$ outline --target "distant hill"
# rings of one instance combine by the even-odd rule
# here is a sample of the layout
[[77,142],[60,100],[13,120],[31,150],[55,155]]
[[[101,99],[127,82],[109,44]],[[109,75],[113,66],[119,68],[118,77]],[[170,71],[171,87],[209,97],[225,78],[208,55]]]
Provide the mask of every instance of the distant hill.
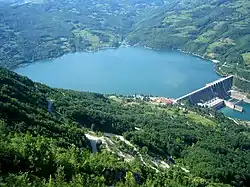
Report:
[[20,64],[29,63],[40,60],[58,57],[66,53],[81,51],[95,51],[107,47],[118,47],[123,40],[133,45],[135,44],[160,49],[178,49],[199,55],[205,58],[219,60],[220,62],[217,66],[217,72],[223,75],[232,74],[236,75],[235,81],[235,85],[239,88],[244,91],[250,92],[250,18],[249,13],[250,5],[249,1],[241,0],[236,1],[228,0],[139,0],[87,0],[83,1],[75,0],[33,0],[27,1],[18,0],[14,1],[1,1],[0,6],[0,40],[1,44],[0,57],[0,66],[9,68],[13,68]]
[[[158,49],[167,48],[179,49],[202,56],[209,59],[215,59],[221,61],[217,68],[219,73],[224,74],[235,74],[244,79],[250,80],[250,11],[250,2],[242,0],[238,1],[226,0],[196,0],[192,1],[188,0],[173,0],[167,2],[164,7],[158,9],[147,14],[134,25],[133,30],[128,36],[127,39],[131,44],[139,44]],[[246,82],[244,83],[239,80],[236,80],[237,86],[247,91],[250,91],[250,84]]]
[[43,59],[54,58],[70,52],[90,50],[97,50],[104,47],[115,46],[119,46],[119,42],[123,40],[123,36],[130,32],[132,27],[136,20],[136,16],[147,9],[155,9],[164,3],[160,0],[154,1],[154,4],[147,0],[139,0],[135,1],[131,0],[86,0],[82,1],[76,0],[37,0],[33,1],[16,1],[13,3],[0,3],[0,40],[1,44],[0,57],[0,66],[6,67],[10,68],[22,63],[28,63]]

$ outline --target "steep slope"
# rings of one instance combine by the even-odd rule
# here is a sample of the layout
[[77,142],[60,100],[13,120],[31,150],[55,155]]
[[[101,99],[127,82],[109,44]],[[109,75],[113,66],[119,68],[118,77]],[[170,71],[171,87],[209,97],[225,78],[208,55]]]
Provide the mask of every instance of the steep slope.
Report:
[[250,2],[242,0],[238,1],[224,0],[201,0],[194,1],[184,0],[173,0],[168,2],[161,10],[153,11],[153,13],[147,14],[134,25],[134,29],[132,33],[130,33],[127,39],[131,44],[139,43],[139,44],[158,49],[167,48],[181,49],[185,51],[199,55],[209,59],[215,59],[221,61],[218,65],[218,72],[222,74],[233,74],[237,75],[236,85],[244,90],[250,91],[250,63],[249,59],[250,45]]
[[52,0],[38,1],[18,1],[11,3],[0,3],[0,40],[1,44],[0,57],[0,66],[6,67],[10,68],[22,63],[28,63],[43,59],[54,58],[70,52],[89,50],[97,50],[101,48],[118,46],[123,36],[129,32],[135,20],[136,15],[148,8],[153,9],[162,4],[162,0],[156,0],[152,3],[148,0],[129,1],[125,0],[86,0],[82,1],[76,0],[60,0],[56,1]]
[[[68,126],[66,125],[64,120],[60,118],[54,113],[48,113],[48,101],[46,97],[46,92],[48,88],[39,84],[37,85],[27,78],[19,76],[16,74],[0,68],[0,106],[1,110],[0,117],[5,124],[8,131],[15,132],[25,133],[28,131],[35,136],[41,135],[46,137],[47,136],[51,137],[52,136],[56,139],[61,139],[69,144],[71,143],[75,143],[78,141],[82,144],[86,144],[84,137],[80,136],[74,131],[70,132],[70,125]],[[69,132],[70,133],[68,139],[63,140]],[[49,90],[53,93],[57,92],[51,89]]]
[[[28,79],[10,71],[0,68],[0,164],[1,168],[0,183],[6,186],[24,186],[28,183],[37,186],[69,186],[86,185],[91,186],[99,185],[134,186],[138,185],[145,186],[212,186],[249,186],[250,176],[250,131],[249,127],[236,124],[219,113],[207,109],[195,108],[186,106],[185,110],[176,106],[165,107],[153,105],[145,101],[138,101],[130,98],[114,96],[109,97],[99,94],[53,89],[41,84],[35,83]],[[111,132],[119,135],[112,135],[111,139],[117,148],[111,147],[114,153],[102,149],[99,154],[91,154],[90,144],[85,137],[90,128],[100,134],[104,133],[109,137]],[[170,167],[159,167],[154,163],[159,160],[165,161]],[[135,159],[120,159],[124,154],[131,155]],[[48,105],[51,101],[53,104],[50,112]]]

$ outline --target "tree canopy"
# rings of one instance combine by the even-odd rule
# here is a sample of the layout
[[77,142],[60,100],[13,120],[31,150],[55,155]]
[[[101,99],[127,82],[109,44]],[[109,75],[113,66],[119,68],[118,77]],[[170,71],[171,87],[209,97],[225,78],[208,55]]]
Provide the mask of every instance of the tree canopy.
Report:
[[[50,88],[45,85],[34,82],[13,72],[0,68],[0,154],[0,183],[4,186],[25,186],[29,184],[33,186],[108,186],[112,185],[121,186],[249,186],[250,176],[250,130],[248,126],[238,125],[218,112],[208,109],[189,106],[184,110],[176,106],[159,106],[153,105],[146,101],[131,101],[122,96],[117,96],[115,100],[111,97],[100,94]],[[127,161],[107,150],[102,150],[96,154],[91,153],[90,144],[85,135],[91,128],[95,131],[114,133],[121,135],[139,149],[143,157],[149,157],[164,160],[170,165],[170,169],[159,169],[158,173],[153,169],[142,163],[139,157],[131,161]],[[52,110],[48,110],[48,101],[53,102]]]

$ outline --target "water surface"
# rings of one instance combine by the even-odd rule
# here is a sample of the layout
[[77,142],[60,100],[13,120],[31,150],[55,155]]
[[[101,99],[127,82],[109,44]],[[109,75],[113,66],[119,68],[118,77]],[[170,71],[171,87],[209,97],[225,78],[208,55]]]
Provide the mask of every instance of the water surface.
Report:
[[220,111],[224,113],[227,116],[234,118],[250,121],[250,104],[246,103],[243,103],[238,105],[241,106],[244,108],[244,112],[239,112],[226,107],[221,109]]
[[123,47],[116,49],[110,49],[92,53],[77,53],[65,55],[59,58],[52,60],[41,61],[22,68],[16,69],[16,72],[29,77],[33,80],[39,82],[44,83],[52,87],[70,89],[82,91],[88,91],[104,93],[114,93],[127,95],[138,94],[142,93],[157,96],[171,97],[176,98],[201,87],[208,83],[220,78],[213,69],[213,63],[191,55],[176,51],[156,51],[144,48],[132,47],[124,48]]

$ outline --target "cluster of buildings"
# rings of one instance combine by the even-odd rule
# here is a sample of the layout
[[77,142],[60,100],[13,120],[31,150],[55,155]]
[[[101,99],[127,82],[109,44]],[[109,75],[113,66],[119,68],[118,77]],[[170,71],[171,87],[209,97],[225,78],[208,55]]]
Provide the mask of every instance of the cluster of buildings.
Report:
[[156,104],[169,105],[175,104],[174,103],[174,99],[167,98],[163,97],[155,97],[140,95],[134,95],[134,98],[137,99],[147,101],[149,101]]
[[187,94],[176,99],[167,98],[163,97],[154,97],[139,95],[135,95],[134,98],[137,99],[148,101],[153,102],[151,103],[166,105],[171,105],[176,103],[180,103],[181,104],[185,101],[187,101],[192,104],[204,107],[213,108],[217,110],[225,106],[240,112],[243,112],[244,108],[238,105],[242,102],[246,102],[250,103],[250,99],[248,99],[245,95],[241,95],[237,92],[231,90],[233,85],[233,76],[228,76],[217,80],[211,83],[207,84],[203,87]]
[[152,102],[155,103],[159,104],[170,105],[174,104],[174,100],[169,98],[159,97],[151,99]]

